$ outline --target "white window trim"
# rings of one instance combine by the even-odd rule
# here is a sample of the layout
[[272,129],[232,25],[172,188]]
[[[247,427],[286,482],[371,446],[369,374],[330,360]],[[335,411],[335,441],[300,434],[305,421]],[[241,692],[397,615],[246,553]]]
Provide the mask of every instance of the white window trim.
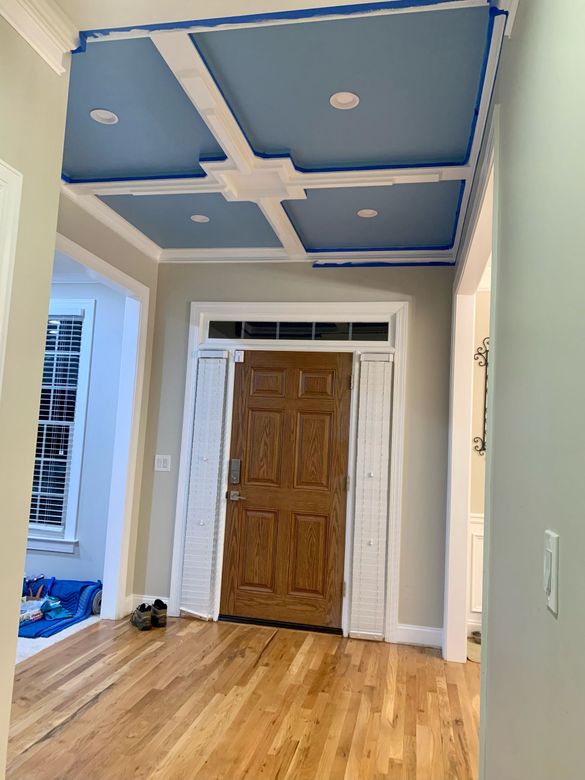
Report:
[[27,549],[31,551],[74,553],[77,548],[77,524],[86,423],[95,312],[95,300],[91,299],[54,299],[50,301],[48,316],[83,316],[83,322],[74,424],[68,494],[66,498],[65,524],[59,529],[39,524],[29,527]]
[[[176,507],[169,612],[174,615],[180,614],[180,605],[193,420],[195,407],[197,362],[201,351],[227,350],[229,357],[222,484],[226,489],[232,412],[235,352],[239,350],[259,350],[337,352],[353,353],[354,380],[358,379],[361,354],[373,353],[393,355],[395,369],[393,390],[387,547],[388,573],[386,585],[386,614],[383,639],[390,642],[418,642],[418,638],[399,623],[398,606],[400,583],[400,553],[401,541],[405,406],[408,315],[408,303],[402,300],[387,302],[260,303],[224,302],[192,302],[191,309],[186,374],[186,386]],[[227,320],[266,321],[370,321],[390,323],[388,342],[239,340],[207,339],[209,320]],[[344,635],[349,635],[352,565],[352,547],[355,495],[355,468],[357,429],[357,393],[358,381],[354,381],[351,400],[350,425],[349,473],[351,477],[347,501],[344,579],[348,586],[343,600],[342,627]],[[223,540],[226,503],[223,499],[219,515],[219,544],[216,552],[218,569],[212,601],[212,612],[205,617],[217,620],[219,608],[219,592],[223,559]],[[420,643],[441,644],[434,635],[431,640]]]

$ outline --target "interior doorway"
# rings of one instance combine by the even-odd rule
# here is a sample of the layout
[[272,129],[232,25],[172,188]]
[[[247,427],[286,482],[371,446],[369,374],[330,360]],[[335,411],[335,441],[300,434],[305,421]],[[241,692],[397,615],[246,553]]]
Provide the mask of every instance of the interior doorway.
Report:
[[[62,237],[58,237],[49,305],[28,538],[18,656],[18,662],[99,618],[119,618],[128,613],[126,592],[129,561],[129,535],[134,486],[137,439],[144,369],[148,291],[103,261]],[[35,602],[42,615],[34,613]]]
[[494,231],[494,138],[489,136],[473,226],[456,276],[454,288],[449,461],[443,652],[446,660],[464,662],[472,655],[474,660],[479,660],[479,652],[467,642],[471,635],[478,639],[482,629],[485,483],[485,464],[489,443],[486,439],[487,419],[487,395],[489,387],[489,345],[493,235]]
[[245,362],[236,363],[228,496],[220,610],[220,618],[233,618],[325,628],[341,632],[345,538],[345,512],[348,475],[350,396],[353,359],[351,353],[289,352],[256,351],[247,353]]

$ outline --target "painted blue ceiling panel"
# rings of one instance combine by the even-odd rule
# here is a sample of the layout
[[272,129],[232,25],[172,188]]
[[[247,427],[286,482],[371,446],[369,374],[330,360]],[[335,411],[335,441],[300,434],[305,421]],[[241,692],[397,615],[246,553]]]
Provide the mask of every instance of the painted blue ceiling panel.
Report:
[[[257,205],[249,202],[229,202],[220,194],[182,194],[178,195],[150,195],[138,196],[126,195],[100,196],[101,200],[164,249],[195,248],[280,247],[280,242]],[[196,213],[210,218],[205,224],[194,222],[189,218]]]
[[[395,185],[391,186],[317,189],[307,190],[307,200],[291,200],[283,204],[306,249],[310,251],[336,251],[414,249],[449,249],[453,243],[463,185],[460,180],[434,183]],[[357,211],[363,209],[375,209],[379,216],[367,219],[358,216]]]
[[[74,181],[179,175],[203,175],[199,159],[224,159],[224,153],[151,41],[146,38],[88,44],[86,52],[73,55],[65,138],[63,170],[65,177]],[[102,125],[91,119],[88,112],[96,108],[105,108],[118,115],[119,123],[111,125]]]
[[[462,163],[466,161],[482,84],[484,63],[491,34],[490,10],[487,6],[378,16],[199,33],[191,35],[257,155],[290,154],[298,168],[306,170],[340,168]],[[330,96],[337,91],[354,91],[361,99],[354,110],[335,110],[329,103]]]

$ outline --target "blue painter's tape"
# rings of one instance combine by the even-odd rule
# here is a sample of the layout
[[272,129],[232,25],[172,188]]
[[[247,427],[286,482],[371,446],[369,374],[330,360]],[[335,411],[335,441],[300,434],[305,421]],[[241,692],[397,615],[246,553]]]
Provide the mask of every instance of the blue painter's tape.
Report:
[[312,267],[317,269],[328,268],[347,268],[370,267],[374,268],[379,267],[433,267],[454,267],[455,261],[402,261],[398,262],[384,261],[366,261],[362,262],[350,261],[343,261],[338,263],[332,262],[325,262],[321,263],[317,261],[312,264]]
[[[237,16],[137,25],[124,26],[115,28],[91,29],[80,32],[80,45],[73,53],[84,51],[89,38],[105,37],[112,33],[129,32],[133,30],[158,31],[200,28],[215,28],[222,25],[257,24],[278,20],[287,21],[333,16],[350,16],[387,10],[426,7],[430,9],[434,6],[440,6],[453,0],[379,0],[378,2],[358,3],[346,5],[241,15]],[[485,5],[491,5],[494,0],[485,0]]]

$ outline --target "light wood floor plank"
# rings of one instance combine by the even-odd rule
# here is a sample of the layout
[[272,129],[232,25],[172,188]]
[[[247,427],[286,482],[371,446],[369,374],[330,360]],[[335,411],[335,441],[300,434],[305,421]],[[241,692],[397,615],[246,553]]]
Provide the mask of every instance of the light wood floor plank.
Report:
[[477,780],[479,697],[479,666],[445,664],[435,650],[360,641],[300,631],[175,619],[165,629],[139,633],[126,622],[101,621],[18,665],[15,681],[7,777],[11,780],[446,780]]

